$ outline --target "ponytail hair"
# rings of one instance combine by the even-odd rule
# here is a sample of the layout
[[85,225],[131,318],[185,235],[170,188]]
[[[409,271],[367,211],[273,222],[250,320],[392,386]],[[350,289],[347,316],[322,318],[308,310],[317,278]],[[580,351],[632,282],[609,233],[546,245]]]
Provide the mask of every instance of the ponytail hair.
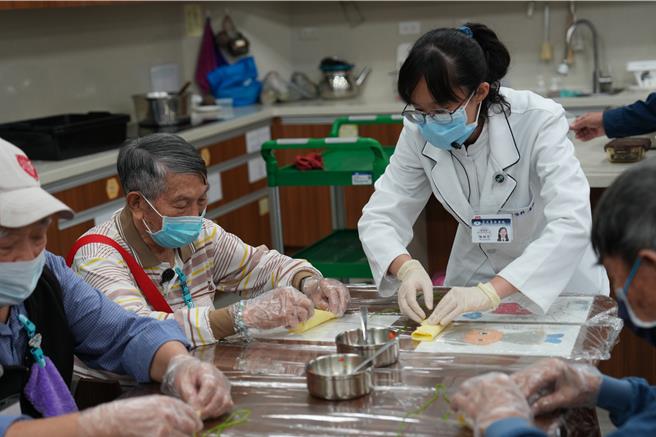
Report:
[[463,87],[469,95],[474,92],[482,82],[488,82],[490,86],[489,94],[482,103],[481,116],[486,117],[490,106],[497,106],[501,111],[510,109],[510,105],[499,92],[501,79],[506,75],[510,62],[510,55],[506,47],[498,38],[495,32],[483,24],[468,23],[458,29],[442,28],[429,31],[416,41],[399,72],[398,89],[399,94],[406,103],[411,104],[411,96],[421,78],[425,78],[429,90],[437,103],[443,105],[459,101],[456,90]]

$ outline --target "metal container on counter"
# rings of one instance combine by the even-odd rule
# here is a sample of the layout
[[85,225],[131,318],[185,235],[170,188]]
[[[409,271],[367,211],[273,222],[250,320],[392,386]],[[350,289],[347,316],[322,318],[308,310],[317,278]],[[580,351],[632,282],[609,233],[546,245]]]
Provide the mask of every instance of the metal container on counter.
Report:
[[606,144],[604,148],[608,158],[611,163],[629,163],[636,162],[643,159],[651,146],[651,140],[648,138],[642,138],[633,137],[629,138],[621,138],[615,139]]
[[171,126],[189,123],[190,119],[191,97],[191,93],[159,92],[160,91],[141,94],[137,94],[132,96],[134,103],[137,120],[140,126],[150,127]]
[[373,387],[373,381],[372,366],[368,367],[355,373],[352,371],[365,359],[356,354],[332,354],[319,357],[308,362],[306,366],[306,377],[308,390],[312,396],[328,400],[345,400],[357,398],[370,393]]
[[334,57],[329,57],[322,60],[319,68],[322,72],[323,76],[319,84],[319,92],[321,97],[325,99],[338,99],[354,97],[359,94],[367,78],[371,71],[370,67],[364,67],[357,76],[353,77],[352,71],[354,67],[352,64]]
[[399,348],[398,331],[388,328],[373,327],[367,329],[367,340],[366,345],[363,338],[363,331],[360,329],[349,330],[338,334],[335,341],[338,353],[354,353],[359,355],[366,359],[371,357],[381,348],[391,341],[395,343],[374,359],[374,367],[383,367],[391,365],[398,361],[399,353]]

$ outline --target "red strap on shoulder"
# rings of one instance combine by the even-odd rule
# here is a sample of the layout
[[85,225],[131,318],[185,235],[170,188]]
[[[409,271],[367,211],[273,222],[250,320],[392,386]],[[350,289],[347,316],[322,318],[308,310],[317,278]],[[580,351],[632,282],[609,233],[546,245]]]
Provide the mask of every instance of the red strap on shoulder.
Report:
[[150,305],[155,311],[173,313],[173,311],[153,282],[145,272],[134,257],[114,240],[106,236],[98,234],[89,234],[78,239],[74,244],[66,258],[66,262],[69,267],[72,265],[75,255],[80,248],[88,244],[96,243],[108,245],[117,250],[126,263],[136,282],[139,288]]

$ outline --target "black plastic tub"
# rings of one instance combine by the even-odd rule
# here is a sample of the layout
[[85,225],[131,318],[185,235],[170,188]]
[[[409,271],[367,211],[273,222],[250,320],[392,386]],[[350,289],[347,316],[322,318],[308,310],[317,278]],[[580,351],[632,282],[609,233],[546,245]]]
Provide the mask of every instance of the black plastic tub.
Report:
[[127,134],[127,125],[131,116],[124,114],[114,114],[107,112],[90,112],[86,114],[67,114],[9,123],[0,125],[0,137],[14,144],[23,150],[30,159],[37,160],[62,160],[95,153],[119,147],[125,141]]

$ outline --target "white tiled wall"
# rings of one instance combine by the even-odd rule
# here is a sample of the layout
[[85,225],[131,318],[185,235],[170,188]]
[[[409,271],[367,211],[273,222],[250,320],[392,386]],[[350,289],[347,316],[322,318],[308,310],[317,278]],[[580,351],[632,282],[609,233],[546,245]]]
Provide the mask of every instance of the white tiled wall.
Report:
[[[485,23],[496,31],[501,39],[508,47],[512,56],[511,68],[507,78],[510,85],[519,88],[536,88],[536,75],[542,74],[549,86],[551,76],[555,76],[557,64],[562,60],[568,6],[566,2],[551,2],[551,40],[554,51],[554,60],[547,65],[539,60],[543,31],[543,2],[536,2],[532,18],[527,17],[527,2],[358,2],[366,21],[353,29],[345,22],[339,4],[330,2],[309,5],[303,1],[292,9],[293,25],[293,64],[308,71],[314,71],[322,55],[333,54],[341,56],[357,64],[367,64],[375,68],[364,95],[373,99],[389,99],[393,84],[388,73],[395,70],[395,56],[397,44],[415,41],[416,36],[399,36],[398,21],[420,20],[422,33],[436,27],[455,27],[465,20]],[[576,2],[577,18],[587,18],[596,24],[600,35],[603,71],[609,66],[616,80],[626,84],[633,78],[625,72],[626,61],[638,59],[656,59],[656,27],[651,23],[656,15],[656,3],[610,2]],[[592,75],[592,40],[588,29],[581,29],[586,50],[576,54],[576,64],[562,83],[572,88],[590,88]],[[315,39],[309,41],[300,39],[303,28],[314,28]]]
[[[106,110],[132,113],[131,94],[148,90],[150,65],[173,62],[179,63],[186,78],[192,78],[200,39],[185,35],[182,3],[147,3],[55,9],[0,11],[0,122],[73,111]],[[297,2],[206,2],[201,5],[213,17],[216,30],[226,7],[230,10],[237,24],[249,38],[262,76],[272,68],[287,76],[296,68],[318,78],[318,63],[325,55],[338,55],[361,66],[368,65],[374,69],[364,91],[365,98],[374,101],[392,100],[396,47],[403,42],[412,42],[416,36],[399,36],[398,21],[420,21],[422,32],[438,26],[454,26],[465,20],[483,21],[496,30],[511,51],[513,62],[508,78],[509,85],[519,88],[535,88],[537,74],[544,75],[548,85],[562,54],[567,4],[552,2],[551,39],[556,60],[548,65],[538,61],[543,29],[542,2],[536,2],[533,18],[526,17],[527,2],[357,2],[366,21],[355,28],[347,25],[339,2]],[[577,6],[578,17],[591,19],[600,30],[603,68],[610,66],[615,79],[621,86],[632,79],[625,71],[625,62],[636,59],[656,59],[656,27],[652,25],[656,12],[656,3],[614,3],[580,2]],[[576,65],[563,84],[571,88],[590,87],[592,67],[589,33],[584,29],[585,51],[577,55]]]

